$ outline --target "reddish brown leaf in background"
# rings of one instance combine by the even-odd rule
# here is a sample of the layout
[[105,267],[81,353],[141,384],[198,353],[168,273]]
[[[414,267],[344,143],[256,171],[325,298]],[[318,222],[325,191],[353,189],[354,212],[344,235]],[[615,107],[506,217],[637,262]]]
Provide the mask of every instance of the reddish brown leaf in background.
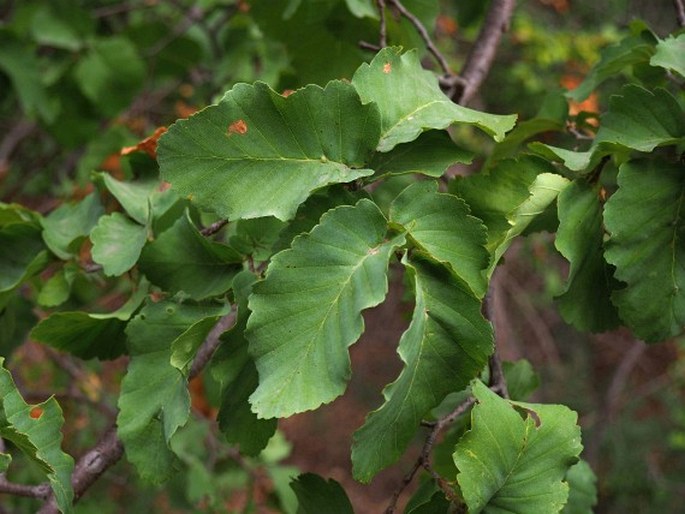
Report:
[[242,135],[247,133],[248,129],[247,125],[243,119],[239,119],[229,125],[227,131],[229,135],[234,134],[238,134]]
[[295,90],[291,89],[285,89],[281,94],[281,96],[286,97],[286,98],[292,94],[295,93]]
[[41,418],[43,414],[43,410],[41,407],[35,406],[30,410],[29,415],[32,419],[39,419]]
[[142,151],[146,153],[155,160],[156,158],[156,151],[159,138],[167,131],[167,128],[162,126],[157,128],[153,134],[140,142],[136,146],[124,147],[121,151],[121,155],[128,155],[131,153],[138,151]]

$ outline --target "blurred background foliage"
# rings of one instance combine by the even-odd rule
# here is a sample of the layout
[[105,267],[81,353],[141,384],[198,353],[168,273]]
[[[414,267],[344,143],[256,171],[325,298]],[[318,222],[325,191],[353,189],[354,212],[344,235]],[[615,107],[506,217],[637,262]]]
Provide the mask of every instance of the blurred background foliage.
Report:
[[[179,117],[186,117],[217,99],[235,83],[262,80],[281,91],[336,78],[350,78],[355,69],[374,54],[359,47],[359,41],[378,42],[378,20],[359,3],[340,0],[6,0],[0,4],[0,201],[21,203],[46,215],[67,200],[82,198],[93,190],[92,171],[105,171],[119,178],[131,178],[135,156],[122,156],[121,149],[133,145]],[[565,269],[546,232],[514,245],[498,277],[499,339],[505,359],[528,358],[542,379],[534,400],[564,403],[579,412],[584,433],[585,455],[599,477],[599,513],[680,513],[685,492],[685,340],[647,347],[623,331],[596,336],[580,334],[561,321],[551,299],[560,292]],[[288,483],[297,466],[337,478],[369,512],[378,512],[403,470],[383,474],[367,488],[347,482],[339,470],[348,467],[351,428],[339,422],[342,415],[357,421],[378,402],[379,392],[368,393],[368,383],[382,385],[398,363],[391,343],[365,353],[355,348],[358,376],[349,388],[355,399],[287,420],[281,427],[292,443],[279,435],[258,459],[247,459],[221,444],[211,422],[189,426],[179,438],[184,467],[173,481],[160,488],[141,484],[125,461],[118,464],[77,507],[77,512],[289,512],[295,507]],[[677,28],[672,2],[637,0],[521,0],[492,70],[473,106],[490,112],[517,113],[523,122],[543,111],[552,118],[565,120],[567,107],[579,130],[606,106],[613,81],[631,81],[631,74],[610,79],[581,103],[561,101],[560,92],[578,86],[604,47],[622,39],[639,18],[661,38]],[[77,456],[90,446],[115,416],[116,395],[125,363],[80,362],[34,343],[21,344],[40,313],[20,299],[4,306],[0,326],[0,355],[8,357],[19,388],[32,400],[42,400],[55,390],[67,416],[66,450]],[[478,0],[404,0],[404,4],[430,29],[453,70],[459,70],[475,37],[489,2]],[[80,275],[73,288],[74,303],[112,309],[121,304],[126,287]],[[423,43],[406,19],[388,18],[389,44],[423,48]],[[194,415],[210,419],[216,414],[213,384],[209,381],[193,384]],[[391,310],[374,310],[366,317],[369,327],[394,319],[387,331],[401,333],[405,308],[399,303]],[[31,499],[0,497],[0,512],[30,512],[36,507]],[[492,150],[489,143],[469,130],[455,135],[482,156]],[[13,467],[14,479],[30,482],[36,471],[21,462]],[[542,132],[539,138],[547,143],[565,135]],[[395,342],[395,333],[374,336]],[[435,70],[435,63],[426,55],[424,65]]]

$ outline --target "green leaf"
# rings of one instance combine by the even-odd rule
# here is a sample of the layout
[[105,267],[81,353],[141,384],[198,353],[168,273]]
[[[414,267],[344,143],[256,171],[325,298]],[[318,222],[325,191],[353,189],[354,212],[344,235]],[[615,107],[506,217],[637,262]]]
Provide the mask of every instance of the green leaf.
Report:
[[241,220],[237,221],[236,234],[229,239],[230,246],[242,254],[252,256],[253,260],[258,261],[266,261],[274,253],[273,249],[279,239],[279,235],[286,225],[284,222],[272,217]]
[[91,234],[92,246],[92,258],[94,262],[102,265],[104,274],[108,276],[119,276],[131,269],[136,263],[147,240],[147,231],[145,227],[136,223],[123,214],[116,212],[109,215],[101,217]]
[[49,258],[41,237],[39,228],[31,223],[14,223],[0,227],[0,293],[10,291],[34,275],[40,272],[48,264]]
[[[61,259],[66,260],[74,257],[79,251],[78,244],[82,238],[88,235],[104,212],[103,208],[96,193],[91,193],[81,201],[73,204],[69,203],[63,204],[41,220],[43,239],[50,250]],[[77,241],[77,245],[71,244]]]
[[581,172],[595,166],[599,162],[601,155],[596,151],[598,147],[594,146],[589,150],[585,151],[574,151],[545,144],[538,142],[534,142],[527,146],[531,151],[552,162],[562,162],[569,170]]
[[567,93],[568,98],[579,102],[586,99],[600,84],[622,72],[629,66],[648,62],[653,54],[655,38],[651,33],[645,31],[640,34],[630,36],[617,43],[602,50],[600,60],[594,67],[582,83],[575,89]]
[[224,309],[223,305],[210,306],[177,304],[169,300],[157,303],[147,303],[137,316],[130,321],[126,330],[131,358],[126,375],[123,380],[118,405],[120,410],[117,420],[118,434],[124,444],[127,457],[144,479],[154,483],[160,483],[175,474],[176,458],[169,446],[169,442],[179,427],[185,424],[189,416],[190,400],[186,380],[182,372],[170,363],[172,342],[201,319],[216,316]]
[[676,72],[685,78],[685,33],[682,33],[675,37],[671,34],[667,39],[659,41],[656,47],[656,52],[651,58],[649,62],[651,66],[659,66]]
[[489,261],[489,254],[485,246],[487,242],[487,230],[480,220],[470,215],[468,206],[459,198],[453,195],[438,192],[438,184],[433,181],[421,181],[408,187],[391,203],[389,216],[391,221],[403,225],[410,239],[415,246],[437,261],[447,264],[454,273],[467,284],[476,297],[482,298],[486,292],[487,284],[483,271],[487,268]]
[[300,204],[315,190],[329,184],[347,182],[374,173],[364,167],[377,143],[379,135],[379,118],[376,106],[362,104],[355,90],[350,84],[336,81],[329,83],[325,89],[312,85],[297,91],[286,98],[273,91],[264,82],[253,85],[238,84],[224,96],[220,103],[209,107],[188,119],[176,122],[159,141],[158,158],[162,175],[180,195],[190,195],[194,201],[228,219],[264,217],[271,215],[283,220],[292,218]]
[[37,298],[37,302],[44,307],[53,307],[58,306],[65,302],[69,297],[71,290],[71,286],[79,271],[77,265],[73,263],[68,263],[50,277],[43,285]]
[[456,279],[443,267],[422,259],[410,260],[404,262],[414,283],[416,302],[411,324],[400,340],[398,352],[405,366],[397,380],[384,389],[385,404],[369,415],[365,423],[355,434],[352,454],[353,470],[356,479],[367,483],[379,471],[398,459],[411,441],[426,413],[438,405],[448,393],[461,390],[482,370],[493,347],[493,337],[491,327],[481,314],[481,305],[464,283]]
[[38,117],[47,123],[53,122],[59,113],[59,100],[50,97],[41,79],[41,70],[39,61],[32,51],[17,41],[3,37],[5,35],[0,33],[0,70],[7,74],[12,82],[12,90],[17,94],[22,109],[29,117],[34,118]]
[[221,431],[228,442],[239,446],[242,454],[256,456],[264,449],[277,428],[277,419],[259,419],[251,409],[248,399],[258,386],[259,380],[254,361],[248,353],[248,342],[244,335],[248,314],[248,297],[257,278],[253,273],[245,271],[238,274],[233,281],[233,288],[238,305],[238,317],[235,325],[221,336],[222,344],[212,358],[211,374],[221,385],[221,403],[217,419]]
[[626,85],[621,89],[620,94],[611,97],[608,112],[602,116],[600,129],[597,134],[594,146],[600,143],[610,143],[622,145],[629,148],[644,152],[650,152],[659,146],[677,144],[685,141],[685,113],[676,100],[667,90],[658,88],[652,92],[635,85]]
[[148,225],[150,217],[150,204],[152,195],[156,192],[158,185],[158,181],[154,180],[150,180],[138,182],[123,182],[116,179],[108,173],[95,173],[95,177],[103,182],[108,191],[114,196],[130,217],[142,225]]
[[373,0],[345,0],[348,8],[353,15],[359,18],[369,17],[374,19],[378,19],[379,15],[374,4]]
[[505,133],[513,127],[516,119],[515,115],[495,115],[480,112],[463,107],[452,102],[440,89],[437,78],[433,73],[422,68],[417,50],[413,50],[401,55],[399,48],[385,48],[379,52],[370,64],[362,64],[353,77],[352,82],[359,92],[364,103],[375,102],[380,109],[382,124],[378,151],[387,152],[399,144],[415,140],[426,129],[444,129],[455,123],[474,124],[499,141],[504,138]]
[[225,308],[212,316],[198,320],[171,342],[171,356],[170,361],[171,365],[183,372],[187,376],[191,365],[196,355],[198,350],[216,324],[219,319],[230,311],[230,306],[226,303]]
[[508,159],[498,162],[496,166],[486,173],[480,172],[465,178],[459,178],[451,183],[450,191],[456,194],[467,202],[473,215],[483,220],[488,230],[488,250],[492,254],[511,228],[510,216],[530,195],[529,189],[538,174],[552,168],[544,161],[530,156],[519,160]]
[[449,512],[450,502],[445,498],[445,494],[436,484],[434,480],[425,480],[419,487],[407,504],[404,513],[407,514],[445,514]]
[[601,332],[615,328],[619,324],[618,314],[610,299],[611,292],[617,285],[611,269],[604,260],[603,251],[604,232],[601,206],[598,188],[594,188],[585,182],[576,180],[562,191],[558,199],[559,225],[555,241],[556,248],[571,264],[566,286],[563,293],[557,297],[560,312],[566,321],[582,331]]
[[342,206],[328,212],[311,232],[295,239],[290,249],[279,253],[271,261],[265,280],[255,286],[249,305],[252,314],[249,318],[247,336],[259,373],[260,385],[250,399],[254,411],[262,418],[282,417],[318,407],[342,394],[350,375],[350,361],[347,348],[357,340],[363,331],[361,311],[379,304],[387,293],[387,270],[389,258],[395,248],[404,242],[403,235],[386,239],[387,222],[377,206],[368,200],[361,200],[353,207]]
[[236,265],[243,259],[236,251],[225,245],[211,241],[201,235],[191,220],[188,211],[185,215],[178,219],[175,224],[143,249],[139,263],[140,269],[151,282],[170,292],[184,291],[192,298],[197,300],[226,293],[238,269]]
[[512,400],[524,400],[538,388],[540,383],[540,378],[533,368],[529,361],[525,359],[520,359],[513,362],[508,361],[502,362],[502,366],[506,381],[509,394]]
[[625,288],[615,292],[612,299],[618,308],[621,319],[640,337],[650,342],[662,340],[681,333],[685,322],[685,239],[682,235],[685,230],[684,208],[685,196],[685,169],[682,165],[647,159],[628,162],[619,168],[618,182],[619,188],[606,204],[604,214],[604,222],[610,237],[605,253],[605,259],[616,267],[615,277],[627,284]]
[[60,350],[66,351],[83,359],[97,358],[102,359],[113,359],[126,352],[126,337],[124,331],[127,322],[143,301],[148,292],[148,282],[142,281],[127,302],[119,309],[110,313],[88,313],[80,311],[70,312],[57,312],[40,321],[33,329],[30,334],[31,338]]
[[458,163],[470,164],[473,158],[473,154],[456,146],[447,133],[443,131],[427,131],[422,134],[412,143],[401,145],[386,153],[376,152],[368,166],[375,170],[377,177],[410,173],[418,173],[439,178],[452,165]]
[[128,38],[119,35],[95,40],[86,55],[79,59],[74,71],[74,78],[84,95],[107,116],[113,116],[129,104],[137,92],[141,89],[146,71],[144,62],[137,53],[136,48]]
[[320,476],[310,473],[298,475],[289,485],[295,493],[299,504],[297,514],[319,514],[324,512],[328,514],[354,514],[352,506],[344,490],[339,483],[332,479],[327,480]]
[[559,194],[569,183],[568,179],[552,173],[542,173],[537,175],[530,187],[530,196],[509,215],[510,227],[495,249],[487,274],[489,278],[495,267],[510,245],[514,238],[522,234],[525,229],[554,202]]
[[[46,476],[51,486],[60,511],[64,513],[72,512],[73,489],[71,483],[71,476],[74,465],[73,458],[61,450],[62,435],[61,431],[64,420],[60,406],[53,397],[38,405],[30,405],[26,403],[17,389],[10,373],[4,366],[4,359],[0,357],[0,436],[16,445]],[[3,454],[3,462],[10,464]]]
[[575,463],[582,448],[576,413],[561,405],[545,405],[510,402],[499,397],[478,380],[472,383],[472,391],[478,402],[472,410],[472,427],[460,440],[455,449],[454,460],[459,470],[457,479],[470,514],[507,512],[522,514],[549,514],[559,512],[567,501],[569,488],[563,481],[569,468]]
[[597,502],[596,476],[587,462],[583,460],[581,460],[569,469],[566,476],[566,480],[570,488],[569,493],[568,501],[562,510],[562,514],[593,514],[592,508]]

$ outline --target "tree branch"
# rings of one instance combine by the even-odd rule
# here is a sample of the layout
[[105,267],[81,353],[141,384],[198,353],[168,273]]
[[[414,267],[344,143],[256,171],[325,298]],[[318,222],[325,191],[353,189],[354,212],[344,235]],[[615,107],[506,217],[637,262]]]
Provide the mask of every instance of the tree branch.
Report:
[[[72,485],[74,489],[74,503],[78,500],[100,477],[106,471],[120,460],[124,452],[123,444],[117,435],[116,427],[112,426],[103,435],[98,443],[77,461],[72,476]],[[208,363],[220,343],[220,335],[235,323],[237,311],[233,308],[230,313],[220,319],[210,332],[201,346],[191,367],[188,379],[196,377]],[[37,514],[59,514],[54,495],[50,494],[45,496],[48,500]]]
[[452,71],[451,71],[446,59],[436,47],[426,29],[420,20],[403,5],[400,0],[386,0],[388,4],[393,6],[414,26],[426,45],[428,49],[438,62],[444,73],[449,76],[453,75]]
[[685,2],[682,0],[673,0],[674,5],[676,9],[678,23],[680,27],[685,27]]
[[462,88],[458,88],[454,99],[460,104],[467,104],[474,95],[487,75],[492,65],[501,36],[508,28],[515,6],[515,0],[492,0],[481,29],[460,76],[463,81]]
[[25,497],[41,499],[47,499],[51,490],[49,484],[30,485],[18,484],[7,480],[4,476],[0,475],[0,494],[8,494]]

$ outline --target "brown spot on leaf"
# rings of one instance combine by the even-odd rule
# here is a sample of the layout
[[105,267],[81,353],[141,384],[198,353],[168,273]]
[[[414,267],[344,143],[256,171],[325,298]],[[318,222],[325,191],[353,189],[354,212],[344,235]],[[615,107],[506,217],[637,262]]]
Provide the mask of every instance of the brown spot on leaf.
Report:
[[238,134],[242,135],[247,133],[248,129],[247,125],[243,119],[238,119],[240,120],[235,121],[229,125],[227,131],[229,135],[234,134]]
[[386,75],[387,74],[391,73],[392,69],[392,67],[391,63],[387,62],[389,63],[385,63],[383,67],[383,71]]
[[35,406],[29,412],[29,416],[33,419],[40,419],[42,416],[44,411],[41,407]]
[[286,97],[290,96],[291,94],[295,93],[295,90],[291,89],[285,89],[281,94],[281,96]]

